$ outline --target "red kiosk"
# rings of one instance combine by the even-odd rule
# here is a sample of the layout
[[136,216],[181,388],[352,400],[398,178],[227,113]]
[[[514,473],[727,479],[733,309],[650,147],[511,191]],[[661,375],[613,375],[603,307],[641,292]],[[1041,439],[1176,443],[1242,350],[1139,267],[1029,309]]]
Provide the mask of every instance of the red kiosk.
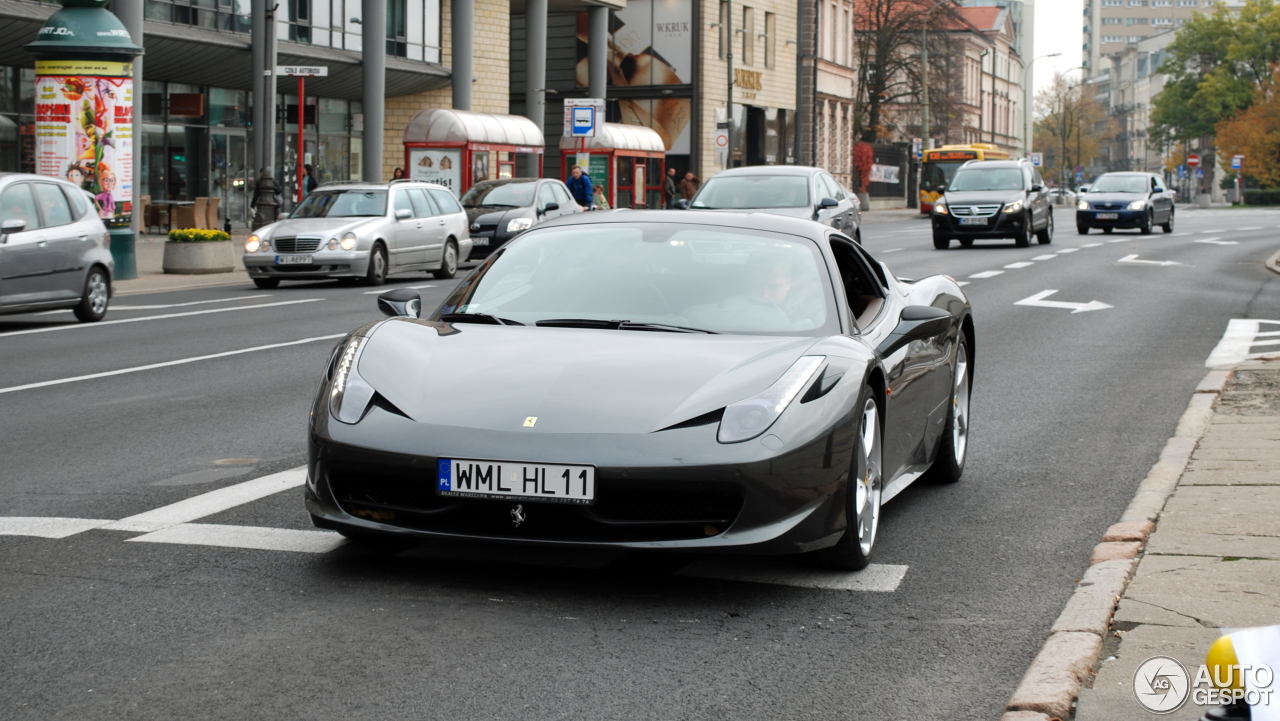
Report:
[[525,117],[436,108],[422,110],[412,118],[404,133],[405,159],[405,177],[445,185],[461,196],[476,183],[484,180],[515,177],[540,177],[545,143],[542,133],[533,122]]
[[[594,137],[577,140],[567,138],[563,141],[561,177],[566,179],[571,166],[578,164],[578,152],[589,154],[588,167],[584,168],[592,180],[593,185],[603,185],[609,205],[614,208],[662,208],[661,190],[664,176],[666,147],[660,135],[652,129],[644,126],[604,122]],[[585,143],[585,149],[580,151],[574,146]]]

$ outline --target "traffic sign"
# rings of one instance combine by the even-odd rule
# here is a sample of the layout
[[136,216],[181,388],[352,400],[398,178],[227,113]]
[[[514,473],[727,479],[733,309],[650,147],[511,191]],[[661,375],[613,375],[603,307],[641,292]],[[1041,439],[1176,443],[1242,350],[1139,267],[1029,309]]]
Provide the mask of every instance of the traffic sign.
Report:
[[328,77],[328,66],[277,66],[276,70],[276,74],[280,76],[297,77]]
[[1231,169],[1240,170],[1242,166],[1245,155],[1241,154],[1236,154],[1238,155],[1233,155],[1231,162]]
[[599,98],[565,99],[564,110],[564,135],[572,137],[585,138],[595,137],[599,124],[604,123],[604,100]]
[[1200,156],[1197,154],[1189,154],[1187,157],[1187,163],[1189,166],[1196,167],[1200,165]]
[[922,160],[923,141],[919,138],[913,138],[912,143],[912,152],[917,160]]
[[1196,171],[1196,178],[1198,179],[1202,179],[1205,177],[1204,170],[1201,168],[1197,168]]
[[1077,171],[1075,174],[1076,183],[1082,183],[1084,179],[1084,175],[1082,171]]
[[1028,155],[1031,162],[1034,167],[1042,167],[1043,163],[1043,154],[1039,152],[1033,152]]

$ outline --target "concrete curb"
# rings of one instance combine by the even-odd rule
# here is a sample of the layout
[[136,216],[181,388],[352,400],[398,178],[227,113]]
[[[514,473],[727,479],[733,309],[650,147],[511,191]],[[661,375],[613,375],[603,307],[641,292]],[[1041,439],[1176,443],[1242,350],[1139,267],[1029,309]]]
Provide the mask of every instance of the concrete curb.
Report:
[[[1200,382],[1179,422],[1175,436],[1169,439],[1159,458],[1141,484],[1119,522],[1110,527],[1092,553],[1090,565],[1050,631],[1050,635],[1008,701],[1002,721],[1051,721],[1070,718],[1081,688],[1090,682],[1117,604],[1137,565],[1137,558],[1169,496],[1173,493],[1198,443],[1212,420],[1213,408],[1233,371],[1213,370]],[[1280,252],[1267,263],[1280,262]]]
[[1280,250],[1265,261],[1267,269],[1280,275]]

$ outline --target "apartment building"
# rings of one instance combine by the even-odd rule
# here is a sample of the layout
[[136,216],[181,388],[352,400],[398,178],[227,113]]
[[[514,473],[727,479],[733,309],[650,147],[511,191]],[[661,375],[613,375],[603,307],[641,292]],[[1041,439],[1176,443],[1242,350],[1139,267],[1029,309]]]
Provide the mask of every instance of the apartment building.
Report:
[[[1083,0],[1083,12],[1082,65],[1087,77],[1095,77],[1106,70],[1105,58],[1120,52],[1128,45],[1136,44],[1154,36],[1181,28],[1190,18],[1199,13],[1211,11],[1219,0]],[[1242,4],[1242,0],[1234,0],[1224,3],[1229,7]]]

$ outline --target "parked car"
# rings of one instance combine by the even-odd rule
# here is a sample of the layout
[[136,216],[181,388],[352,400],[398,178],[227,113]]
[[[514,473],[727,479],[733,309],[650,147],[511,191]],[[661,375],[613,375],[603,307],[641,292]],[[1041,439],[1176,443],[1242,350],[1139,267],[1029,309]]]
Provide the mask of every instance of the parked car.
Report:
[[1038,170],[1027,159],[990,161],[969,161],[956,170],[941,198],[934,204],[931,218],[934,248],[948,249],[951,239],[958,239],[962,247],[970,247],[977,239],[1012,238],[1019,247],[1029,247],[1033,233],[1042,245],[1051,243],[1054,228],[1052,208],[1047,190]]
[[1058,206],[1062,206],[1075,205],[1077,196],[1074,192],[1067,189],[1059,188],[1051,188],[1049,191],[1049,197],[1053,205]]
[[584,212],[583,208],[576,203],[564,183],[557,179],[513,178],[484,181],[476,184],[462,197],[462,204],[468,216],[473,245],[471,259],[484,258],[516,235],[544,220],[569,214]]
[[803,166],[753,166],[726,170],[707,180],[693,199],[677,202],[677,207],[698,210],[737,211],[755,211],[816,221],[835,228],[860,242],[860,208],[856,195],[848,192],[827,172],[819,168]]
[[386,183],[340,182],[323,184],[306,197],[289,217],[261,228],[246,240],[244,263],[254,283],[261,288],[276,288],[282,280],[311,280],[335,278],[353,282],[362,279],[369,285],[381,285],[389,274],[430,271],[439,279],[454,278],[459,263],[468,259],[472,248],[466,213],[451,191],[440,185],[418,181],[396,180]]
[[20,313],[71,307],[79,321],[94,322],[105,318],[113,290],[114,261],[109,249],[110,240],[106,227],[96,213],[92,199],[80,188],[63,180],[37,175],[0,172],[0,314]]
[[1159,225],[1166,234],[1174,231],[1175,193],[1167,188],[1159,175],[1142,172],[1115,172],[1105,174],[1096,179],[1086,194],[1080,197],[1077,204],[1076,219],[1078,234],[1087,234],[1091,228],[1099,228],[1106,234],[1118,228],[1137,228],[1144,234],[1150,234],[1154,226]]
[[[419,292],[401,287],[380,295],[378,305],[393,318],[362,326],[338,343],[327,368],[317,368],[318,387],[310,417],[305,507],[316,525],[360,539],[478,539],[532,545],[715,553],[808,554],[815,562],[839,569],[863,568],[873,553],[883,503],[921,476],[943,484],[959,481],[966,463],[975,338],[970,302],[955,280],[941,275],[901,281],[847,236],[816,222],[767,214],[613,210],[556,218],[523,233],[482,264],[422,323]],[[484,381],[485,393],[458,381],[458,368]]]

